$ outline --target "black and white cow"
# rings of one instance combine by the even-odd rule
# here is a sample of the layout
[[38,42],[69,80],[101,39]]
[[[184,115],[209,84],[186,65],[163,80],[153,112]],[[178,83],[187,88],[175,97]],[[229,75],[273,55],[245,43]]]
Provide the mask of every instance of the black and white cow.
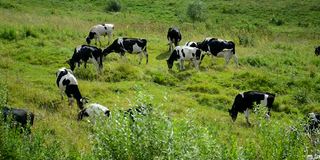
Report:
[[[234,58],[234,62],[238,65],[238,59],[235,52],[235,43],[231,41],[221,40],[223,39],[211,38],[207,38],[202,42],[197,44],[197,47],[203,51],[210,54],[211,56],[220,57],[224,57],[225,59],[225,66],[227,65],[232,57]],[[204,53],[201,58],[201,62],[202,61],[205,55]]]
[[312,112],[308,114],[308,123],[306,129],[307,131],[311,133],[317,130],[318,129],[320,129],[320,113],[316,113]]
[[320,46],[319,46],[315,48],[315,54],[316,56],[320,55]]
[[108,44],[110,43],[113,30],[114,30],[114,25],[112,24],[98,24],[100,25],[96,25],[91,28],[88,36],[86,39],[87,44],[90,45],[92,39],[95,39],[95,42],[99,41],[100,47],[101,45],[100,36],[106,36],[107,34],[108,38]]
[[175,47],[168,60],[167,59],[167,64],[169,69],[172,69],[174,61],[179,61],[180,66],[180,70],[184,70],[185,69],[184,65],[184,61],[187,60],[191,60],[195,66],[196,69],[199,69],[199,65],[201,56],[201,50],[197,48],[193,47],[183,46],[179,46]]
[[34,119],[34,115],[33,113],[23,109],[19,109],[13,108],[4,107],[2,110],[2,113],[4,118],[4,122],[8,121],[6,120],[12,120],[10,121],[13,125],[13,126],[17,127],[17,125],[18,125],[24,129],[29,133],[31,132],[31,128],[29,128],[33,125]]
[[249,109],[253,109],[254,103],[259,104],[260,104],[267,107],[268,109],[268,111],[266,115],[268,119],[270,116],[270,111],[272,107],[272,105],[275,99],[275,94],[272,94],[267,92],[251,91],[246,91],[248,92],[241,93],[236,96],[233,104],[231,109],[228,110],[231,117],[233,121],[235,121],[239,112],[244,112],[245,114],[246,120],[248,125],[250,125],[249,118]]
[[69,101],[69,105],[72,106],[73,102],[73,98],[75,98],[77,102],[78,107],[82,110],[83,109],[83,105],[88,102],[87,101],[86,98],[82,96],[79,90],[78,85],[77,79],[74,76],[72,71],[63,67],[64,68],[60,68],[56,73],[56,78],[57,76],[56,83],[59,88],[61,92],[61,97],[63,100],[63,91],[67,96]]
[[132,54],[135,53],[139,54],[140,58],[139,63],[140,65],[143,57],[143,54],[146,58],[146,65],[148,62],[147,43],[147,41],[146,39],[136,38],[124,38],[120,37],[115,40],[114,41],[112,44],[103,50],[103,53],[106,57],[109,53],[114,52],[118,53],[122,56],[124,56],[125,52],[128,52]]
[[181,41],[182,38],[181,33],[179,29],[175,27],[172,27],[168,29],[167,37],[169,44],[169,50],[171,53],[174,47],[173,44],[176,46],[178,46],[180,41]]
[[86,68],[87,61],[92,63],[96,66],[97,70],[100,73],[102,71],[103,67],[103,57],[102,50],[99,48],[92,46],[84,45],[80,45],[74,49],[73,57],[66,62],[70,65],[70,67],[73,72],[77,64],[79,68],[80,67],[81,62],[84,62],[84,67]]
[[102,105],[96,103],[92,103],[88,105],[88,107],[80,111],[78,115],[78,120],[81,120],[86,117],[92,117],[102,115],[109,117],[110,115],[110,110],[106,107]]

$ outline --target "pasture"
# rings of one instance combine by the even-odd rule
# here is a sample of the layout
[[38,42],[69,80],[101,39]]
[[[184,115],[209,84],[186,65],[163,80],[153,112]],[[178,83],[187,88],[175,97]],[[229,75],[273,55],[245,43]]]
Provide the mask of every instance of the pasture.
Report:
[[[200,22],[192,22],[186,13],[189,1],[175,0],[163,1],[159,0],[137,1],[121,0],[121,12],[106,12],[107,2],[100,0],[87,2],[83,0],[57,1],[45,0],[40,2],[34,0],[20,1],[0,0],[0,103],[28,109],[36,114],[32,131],[32,138],[20,135],[10,130],[0,120],[0,159],[168,159],[304,159],[306,155],[320,152],[319,145],[312,145],[303,131],[303,116],[310,111],[320,112],[319,92],[320,88],[320,57],[315,56],[314,47],[320,45],[320,8],[317,0],[300,1],[296,0],[270,1],[264,0],[259,2],[246,0],[230,1],[219,0],[213,1],[207,0],[203,1],[206,5],[205,20]],[[69,67],[66,62],[72,55],[75,47],[84,43],[91,26],[103,23],[113,23],[115,27],[112,40],[122,37],[144,38],[148,40],[149,63],[138,64],[139,56],[126,53],[124,59],[115,53],[108,54],[103,62],[104,68],[102,74],[97,74],[94,64],[88,64],[86,69],[82,66],[74,70],[82,95],[88,97],[92,103],[96,102],[107,106],[111,112],[111,118],[103,119],[93,123],[89,120],[77,121],[78,106],[69,107],[67,97],[61,100],[59,90],[55,83],[57,70],[62,67]],[[224,68],[224,58],[211,58],[207,55],[201,64],[199,71],[185,63],[186,70],[180,72],[177,61],[173,67],[173,71],[169,71],[165,60],[170,56],[166,38],[168,27],[178,26],[182,34],[181,45],[188,41],[201,41],[206,37],[215,37],[234,41],[236,45],[236,52],[239,59],[239,68],[232,61]],[[260,110],[255,115],[252,111],[250,120],[254,126],[248,127],[243,114],[239,114],[237,121],[233,123],[228,113],[237,94],[249,90],[258,90],[271,92],[277,95],[272,109],[270,122],[265,120]],[[154,109],[150,115],[138,117],[137,123],[132,124],[119,112],[140,104],[151,104]],[[101,38],[103,49],[107,46],[108,38]]]

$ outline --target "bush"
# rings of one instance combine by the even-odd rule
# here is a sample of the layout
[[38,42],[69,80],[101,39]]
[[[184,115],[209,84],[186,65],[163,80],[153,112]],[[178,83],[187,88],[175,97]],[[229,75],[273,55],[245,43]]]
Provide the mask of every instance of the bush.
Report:
[[205,3],[201,1],[196,0],[192,2],[188,5],[187,12],[187,14],[190,18],[192,21],[193,22],[197,21],[201,22],[205,20],[206,18],[206,8]]
[[11,41],[13,40],[17,40],[18,38],[18,33],[17,35],[16,30],[12,29],[7,29],[3,31],[0,33],[0,38],[3,39]]
[[252,47],[256,44],[253,43],[255,42],[254,38],[247,35],[238,35],[239,45],[246,47]]
[[107,12],[120,12],[122,7],[121,8],[121,4],[119,0],[109,0],[105,9]]

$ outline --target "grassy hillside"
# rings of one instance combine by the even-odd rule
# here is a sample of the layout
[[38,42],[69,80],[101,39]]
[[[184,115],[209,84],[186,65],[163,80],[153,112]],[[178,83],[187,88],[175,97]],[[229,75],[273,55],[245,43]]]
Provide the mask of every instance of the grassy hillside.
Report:
[[[178,0],[161,1],[153,0],[121,1],[122,11],[115,13],[105,11],[107,1],[34,1],[14,1],[0,0],[0,53],[1,103],[31,110],[37,115],[32,136],[40,143],[28,142],[34,146],[38,146],[39,152],[28,155],[19,150],[14,149],[13,140],[18,137],[9,136],[10,131],[5,129],[1,136],[9,140],[1,149],[0,158],[11,158],[18,158],[36,159],[40,157],[101,159],[106,153],[99,155],[99,147],[115,146],[113,155],[121,155],[122,146],[127,146],[128,152],[121,157],[112,156],[113,159],[148,159],[157,157],[150,155],[141,155],[142,150],[150,150],[150,144],[163,149],[171,144],[156,143],[162,137],[170,137],[169,133],[164,132],[161,128],[172,129],[176,135],[172,139],[173,147],[159,153],[153,152],[160,159],[190,159],[194,158],[210,159],[211,155],[224,159],[276,159],[284,155],[289,159],[303,158],[305,154],[314,152],[320,146],[312,146],[302,132],[288,132],[288,126],[299,126],[302,115],[310,111],[319,111],[320,74],[317,72],[320,66],[320,59],[314,55],[314,47],[320,44],[320,8],[316,0],[301,1],[295,0],[273,1],[250,1],[246,0],[230,1],[205,1],[207,21],[192,23],[185,12],[189,2]],[[55,73],[59,67],[68,66],[65,62],[72,54],[75,46],[84,44],[90,27],[100,23],[115,23],[114,39],[121,36],[146,38],[148,42],[149,64],[138,64],[138,56],[126,54],[127,59],[122,59],[114,53],[106,57],[103,74],[98,75],[91,64],[86,70],[83,66],[75,70],[82,94],[90,98],[90,102],[96,102],[108,106],[115,116],[107,122],[108,127],[94,126],[90,123],[76,121],[77,107],[68,107],[66,98],[62,101],[55,80]],[[199,71],[188,65],[186,71],[178,71],[178,66],[174,67],[173,72],[169,72],[165,61],[169,55],[166,37],[167,29],[172,26],[178,26],[181,30],[183,38],[181,44],[191,40],[200,41],[207,37],[214,37],[233,40],[236,44],[236,49],[240,64],[237,68],[232,61],[225,69],[223,59],[214,58],[213,63],[209,56],[205,58]],[[266,122],[257,114],[251,114],[251,121],[256,123],[253,127],[246,127],[244,115],[240,114],[236,122],[232,123],[227,111],[231,107],[235,94],[249,90],[261,90],[275,93],[276,97],[271,122]],[[119,110],[126,109],[141,103],[150,103],[155,109],[155,117],[149,117],[137,124],[144,128],[143,122],[159,127],[152,128],[143,135],[157,135],[145,141],[150,143],[141,143],[137,150],[133,150],[136,143],[124,144],[126,139],[120,136],[128,133],[136,135],[130,131],[116,130],[122,127],[127,130],[128,126],[117,126],[114,121]],[[115,135],[114,139],[105,146],[95,140],[111,137]],[[107,39],[102,39],[103,47],[107,46]],[[269,140],[275,140],[277,144],[272,144]],[[258,148],[250,148],[250,143]],[[184,152],[194,153],[194,157]],[[171,142],[164,138],[162,142]],[[191,146],[180,149],[179,146]],[[290,154],[299,156],[290,158]],[[124,141],[116,141],[117,137]],[[270,157],[269,152],[275,155]],[[197,152],[193,147],[202,152]],[[162,153],[168,154],[161,157]]]

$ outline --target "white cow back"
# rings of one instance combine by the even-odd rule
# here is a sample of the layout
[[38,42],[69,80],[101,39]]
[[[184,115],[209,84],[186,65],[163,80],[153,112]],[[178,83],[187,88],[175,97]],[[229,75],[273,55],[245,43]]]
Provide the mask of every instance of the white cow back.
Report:
[[[66,69],[68,71],[66,75],[63,75],[59,81],[58,85],[61,91],[65,91],[66,89],[66,85],[63,85],[63,81],[65,80],[69,80],[70,81],[69,85],[78,85],[78,83],[75,77],[74,76],[72,71],[68,69]],[[65,71],[65,69],[66,68],[62,68],[58,70],[57,75],[61,74],[60,73]]]
[[[197,48],[186,46],[179,46],[175,47],[175,50],[179,51],[180,60],[181,59],[186,60],[190,60],[196,58],[193,56],[195,56],[197,49]],[[184,57],[183,55],[184,52]]]
[[114,26],[113,24],[106,24],[102,25],[101,24],[93,26],[90,30],[90,32],[94,32],[99,35],[101,35],[112,34],[112,33]]
[[102,105],[95,103],[91,103],[93,104],[89,104],[87,109],[86,110],[86,111],[89,116],[98,115],[105,114],[106,111],[108,111],[110,110],[106,107]]

